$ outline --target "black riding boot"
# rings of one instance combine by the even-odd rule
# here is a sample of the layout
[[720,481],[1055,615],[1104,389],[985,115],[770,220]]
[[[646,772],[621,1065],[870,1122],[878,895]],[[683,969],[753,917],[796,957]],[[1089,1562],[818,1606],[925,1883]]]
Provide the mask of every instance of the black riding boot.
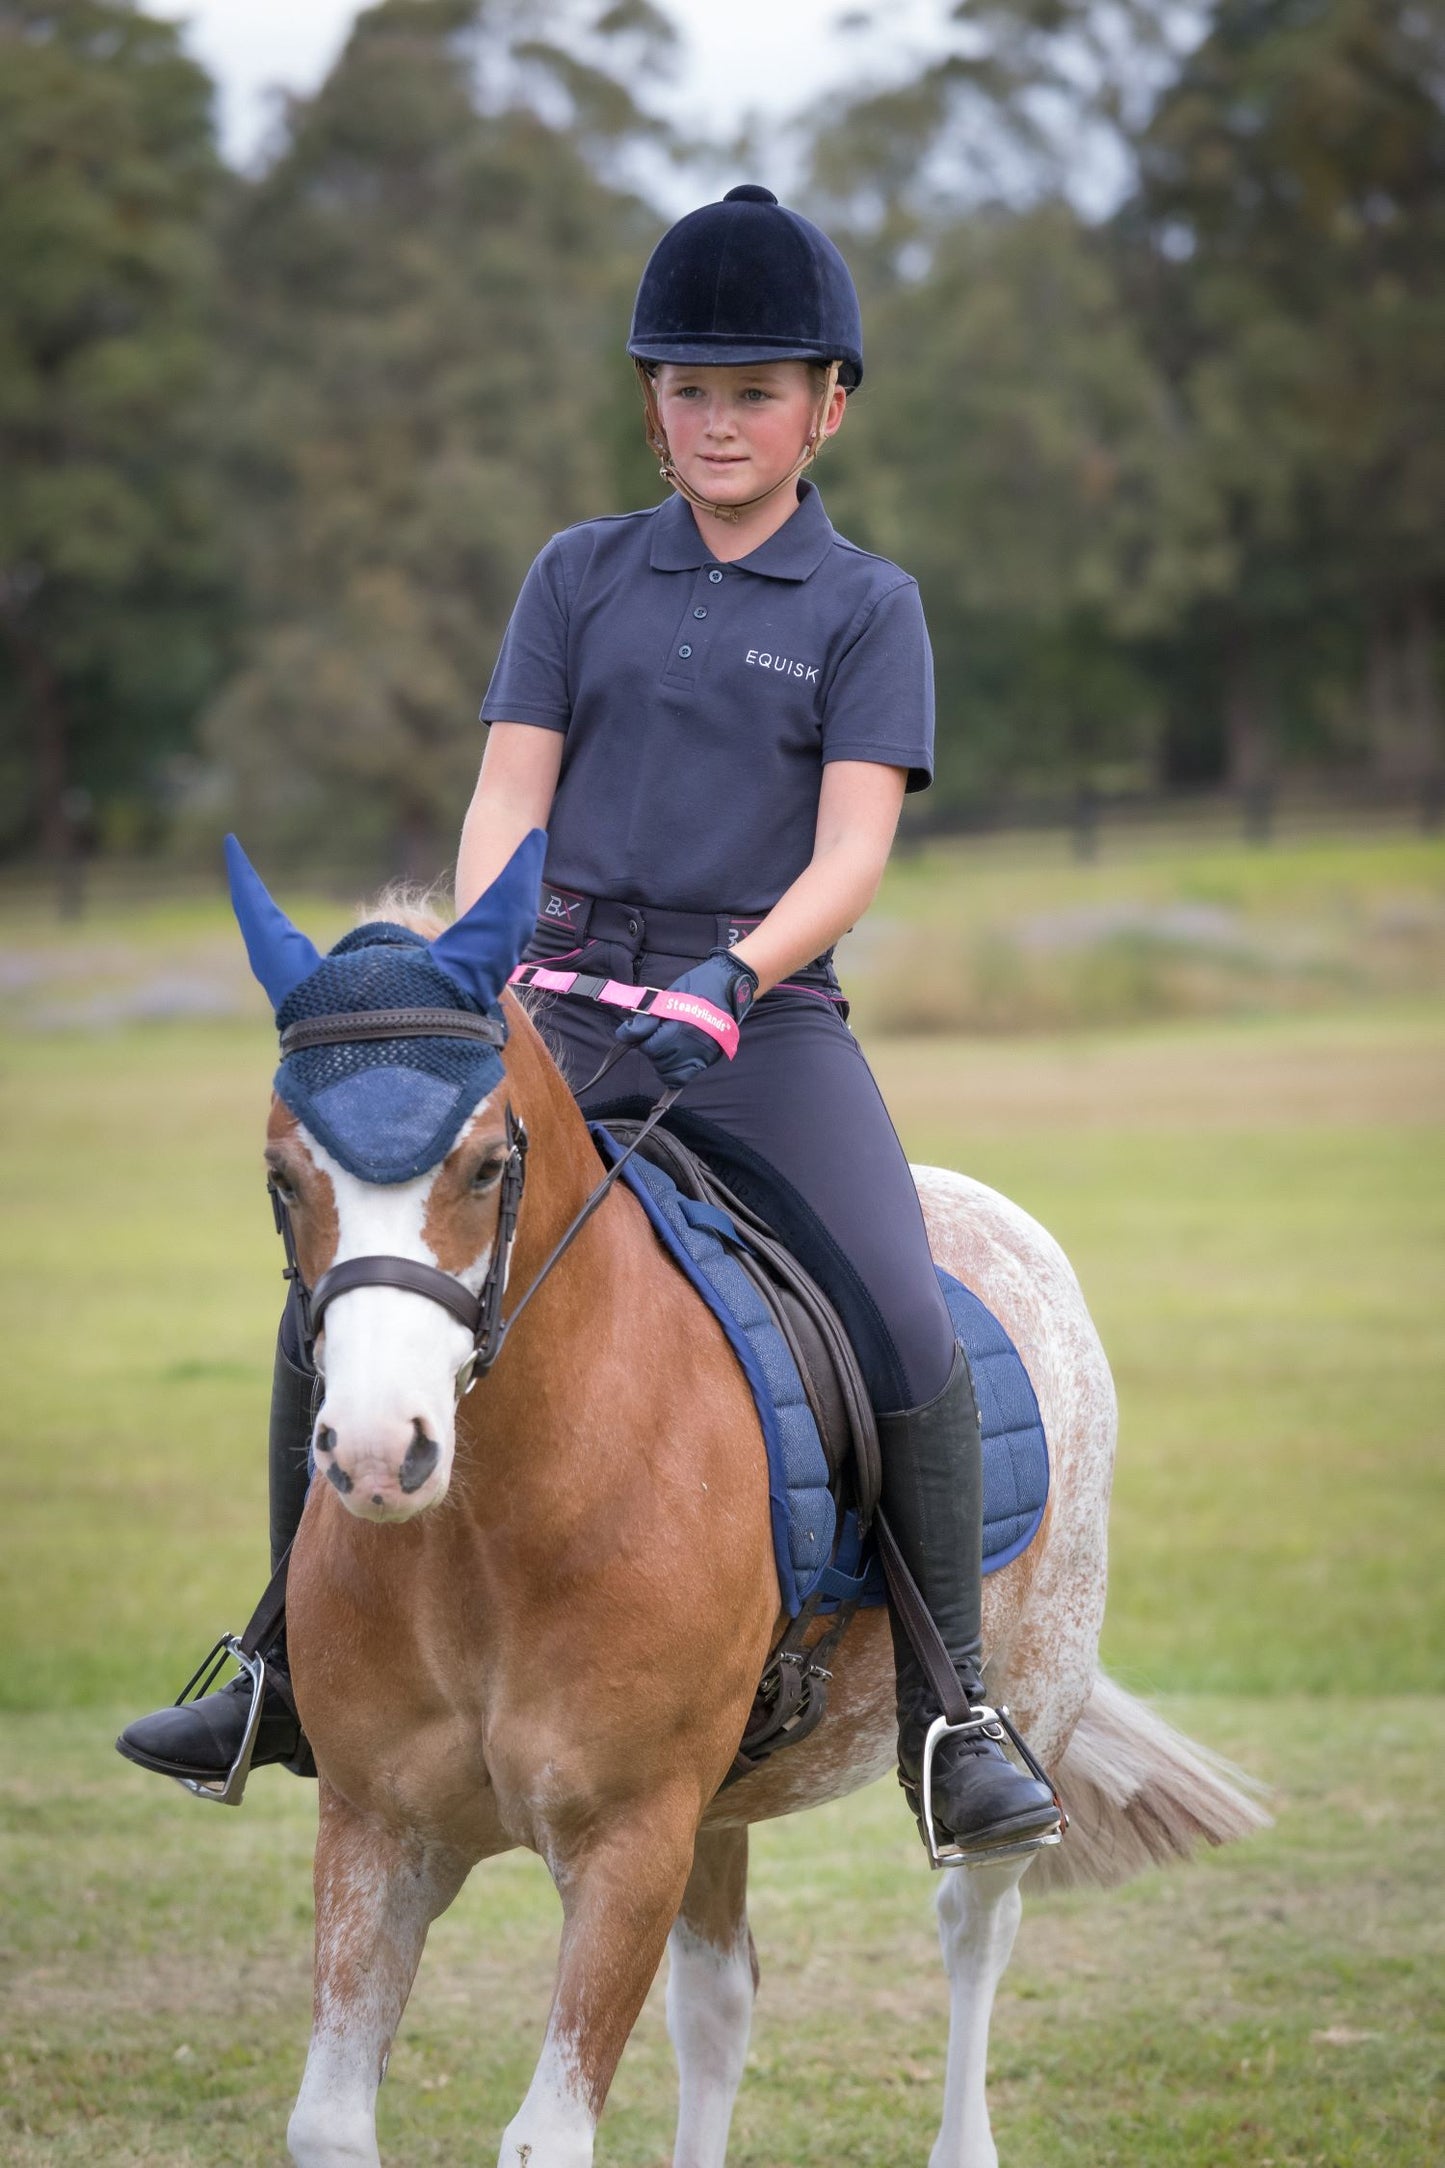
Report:
[[[253,1695],[250,1677],[243,1671],[224,1687],[183,1705],[163,1708],[130,1724],[116,1741],[117,1751],[140,1766],[168,1776],[210,1782],[226,1777],[243,1743]],[[273,1574],[298,1527],[309,1483],[308,1463],[316,1374],[306,1362],[292,1304],[288,1301],[278,1334],[269,1424],[270,1542]],[[288,1693],[271,1683],[277,1671],[286,1676],[284,1624],[275,1642],[264,1651],[268,1680],[251,1767],[280,1761],[304,1776],[316,1773]]]
[[[970,1707],[984,1703],[981,1641],[982,1457],[979,1421],[967,1361],[960,1348],[948,1381],[938,1397],[921,1407],[882,1417],[878,1421],[882,1466],[882,1508],[903,1558],[943,1639]],[[951,1734],[941,1738],[932,1766],[932,1807],[937,1830],[967,1853],[1048,1834],[1059,1822],[1058,1810],[1049,1788],[1023,1772],[987,1736]],[[900,1776],[916,1812],[925,1735],[941,1708],[903,1628],[890,1606],[896,1665]]]

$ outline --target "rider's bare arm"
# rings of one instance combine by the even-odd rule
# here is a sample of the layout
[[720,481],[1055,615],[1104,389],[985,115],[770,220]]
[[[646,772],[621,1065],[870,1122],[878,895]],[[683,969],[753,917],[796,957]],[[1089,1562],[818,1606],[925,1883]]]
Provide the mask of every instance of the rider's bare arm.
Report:
[[460,917],[490,885],[531,828],[547,826],[558,778],[565,739],[562,732],[527,724],[499,721],[491,725],[478,780],[462,829],[455,882],[455,904]]
[[812,860],[758,926],[736,945],[735,953],[756,973],[763,993],[834,944],[864,913],[876,893],[897,827],[908,771],[874,762],[838,761],[824,765]]

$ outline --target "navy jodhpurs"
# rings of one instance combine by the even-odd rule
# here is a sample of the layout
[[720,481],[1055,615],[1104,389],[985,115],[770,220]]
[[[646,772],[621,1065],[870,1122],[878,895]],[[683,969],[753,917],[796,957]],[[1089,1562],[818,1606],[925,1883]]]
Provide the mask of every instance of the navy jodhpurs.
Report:
[[[706,1158],[741,1199],[768,1221],[830,1295],[851,1335],[876,1409],[881,1415],[923,1405],[943,1390],[954,1360],[954,1329],[935,1276],[919,1202],[908,1164],[866,1059],[846,1023],[847,1012],[830,959],[820,959],[759,1000],[746,1018],[735,1060],[719,1059],[688,1084],[666,1123]],[[569,926],[542,918],[526,960],[541,960],[631,983],[665,986],[751,921],[659,911],[607,901],[569,898]],[[642,1113],[657,1100],[661,1083],[642,1049],[629,1051],[591,1092],[584,1088],[613,1045],[619,1013],[588,1000],[549,995],[529,999],[530,1012],[590,1119]]]

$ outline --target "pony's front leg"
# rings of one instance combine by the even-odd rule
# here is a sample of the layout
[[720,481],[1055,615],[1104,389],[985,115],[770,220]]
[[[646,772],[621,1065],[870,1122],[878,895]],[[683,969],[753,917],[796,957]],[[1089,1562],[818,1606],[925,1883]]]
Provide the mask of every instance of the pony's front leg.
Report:
[[375,2099],[389,2050],[413,1981],[430,1922],[450,1903],[465,1878],[467,1864],[451,1853],[439,1854],[350,1807],[322,1778],[315,1867],[316,1927],[313,2030],[302,2086],[288,2126],[288,2147],[300,2168],[380,2168],[375,2131]]
[[954,1867],[944,1871],[938,1902],[940,1939],[950,1987],[950,2023],[942,2123],[928,2168],[998,2168],[998,2154],[992,2138],[985,2093],[988,2035],[995,1994],[1011,1954],[1022,1910],[1017,1884],[1030,1861],[1026,1857],[989,1866]]
[[745,2063],[758,1971],[746,1910],[748,1831],[740,1826],[700,1832],[681,1911],[669,1938],[667,2020],[679,2067],[679,2110],[673,2168],[724,2168],[732,2112]]
[[692,1861],[699,1802],[658,1798],[621,1823],[597,1830],[564,1855],[549,1846],[549,1861],[563,1901],[564,1918],[557,1986],[542,2054],[526,2097],[504,2134],[497,2168],[592,2168],[596,2124],[620,2056],[655,1974],[684,1893]]

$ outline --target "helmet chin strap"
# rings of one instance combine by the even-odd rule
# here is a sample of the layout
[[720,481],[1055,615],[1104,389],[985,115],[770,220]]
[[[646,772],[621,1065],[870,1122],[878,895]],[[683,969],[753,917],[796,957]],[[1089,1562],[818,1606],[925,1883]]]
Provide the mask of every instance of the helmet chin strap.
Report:
[[826,384],[804,449],[792,468],[774,484],[749,499],[727,503],[707,499],[681,476],[674,465],[660,415],[655,383],[645,362],[636,359],[635,363],[641,387],[645,410],[647,442],[659,459],[659,475],[694,507],[728,523],[736,523],[743,514],[795,481],[817,456],[825,439],[826,418],[841,369],[837,359],[828,364]]

